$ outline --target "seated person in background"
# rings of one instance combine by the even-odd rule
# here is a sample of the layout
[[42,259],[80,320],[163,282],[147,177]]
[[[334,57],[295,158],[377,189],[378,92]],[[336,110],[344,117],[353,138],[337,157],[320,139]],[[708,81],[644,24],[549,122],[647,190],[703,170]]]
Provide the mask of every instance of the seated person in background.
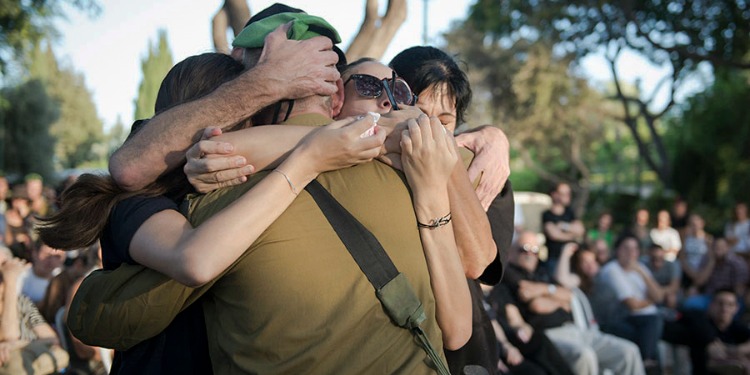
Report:
[[[707,374],[709,369],[720,370],[714,366],[737,364],[744,368],[744,374],[750,373],[750,328],[735,319],[739,306],[737,297],[732,289],[722,289],[715,292],[707,311],[686,310],[676,322],[672,322],[666,325],[664,330],[663,339],[668,342],[689,347],[693,372],[695,374]],[[710,373],[723,373],[718,370]]]
[[55,317],[59,309],[65,306],[67,300],[73,297],[68,294],[72,285],[90,272],[93,268],[101,268],[101,261],[99,258],[99,242],[91,246],[84,248],[67,252],[62,272],[61,272],[51,280],[48,286],[44,297],[38,305],[40,311],[46,320],[55,324]]
[[595,253],[597,262],[601,265],[603,265],[608,262],[612,259],[612,246],[608,245],[606,241],[602,239],[598,239],[589,245]]
[[593,241],[601,239],[605,241],[609,248],[611,248],[614,242],[614,234],[611,229],[612,223],[612,215],[608,212],[603,212],[598,218],[596,227],[587,231],[586,237],[587,241]]
[[6,246],[12,250],[14,256],[30,261],[31,259],[32,236],[33,218],[31,211],[30,200],[23,185],[15,185],[12,190],[10,196],[7,200],[7,208],[5,212],[5,227],[3,240]]
[[666,210],[660,210],[657,215],[657,226],[650,231],[650,236],[651,242],[660,245],[666,252],[665,258],[670,261],[674,261],[682,247],[682,243],[679,232],[672,227],[671,226],[671,221],[669,212]]
[[585,229],[581,221],[577,219],[572,209],[570,208],[572,191],[570,185],[566,183],[559,183],[549,192],[552,199],[552,206],[547,210],[542,213],[542,217],[543,231],[546,238],[546,243],[548,251],[548,256],[547,261],[542,265],[547,269],[547,273],[551,274],[555,272],[557,262],[559,258],[564,244],[570,242],[581,240],[585,233]]
[[689,223],[689,216],[690,216],[688,204],[683,198],[677,197],[673,203],[672,209],[670,213],[670,220],[674,229],[677,230],[680,235],[684,235],[686,229]]
[[641,244],[641,249],[645,251],[645,250],[649,248],[651,244],[650,233],[649,219],[650,219],[649,211],[645,208],[639,208],[636,213],[634,222],[632,226],[630,227],[630,231],[638,238]]
[[730,251],[728,241],[720,236],[713,240],[713,245],[704,258],[698,270],[694,270],[688,267],[687,263],[681,258],[685,273],[689,274],[694,281],[694,285],[699,293],[687,297],[683,302],[683,309],[706,310],[713,294],[718,290],[723,289],[733,290],[737,296],[744,296],[749,275],[747,263],[738,256]]
[[646,258],[642,261],[652,274],[654,278],[663,289],[665,294],[662,305],[669,309],[677,309],[678,294],[680,290],[680,283],[682,278],[682,274],[679,263],[671,261],[665,260],[665,250],[658,245],[652,244],[649,249]]
[[732,247],[732,251],[737,254],[746,258],[750,255],[750,220],[748,217],[747,205],[744,203],[737,203],[734,208],[733,215],[733,219],[725,225],[724,235]]
[[53,329],[45,321],[33,303],[26,296],[18,294],[18,280],[21,273],[27,266],[25,261],[13,257],[10,251],[3,247],[0,251],[0,271],[2,279],[0,286],[0,374],[5,375],[36,374],[47,374],[62,371],[68,364],[68,355],[59,345],[57,336]]
[[713,240],[712,236],[705,231],[705,222],[701,216],[697,214],[690,214],[688,224],[685,229],[682,248],[678,254],[678,258],[682,267],[686,272],[683,281],[683,287],[688,288],[693,287],[694,281],[693,277],[700,267],[710,248]]
[[33,215],[41,216],[45,216],[54,210],[54,206],[45,195],[45,189],[42,176],[36,173],[31,173],[24,176],[26,192],[30,202],[31,211]]
[[590,295],[593,290],[595,280],[599,273],[600,269],[600,265],[596,258],[597,254],[586,245],[580,245],[576,243],[569,243],[564,246],[555,274],[555,280],[563,286],[570,289],[575,288],[581,289],[585,294]]
[[[524,232],[519,238],[516,245],[510,252],[509,263],[502,281],[495,289],[504,288],[512,296],[514,304],[533,330],[544,332],[554,344],[576,374],[599,374],[600,370],[608,369],[618,374],[643,374],[643,366],[637,347],[632,343],[611,335],[604,334],[596,329],[582,329],[572,322],[571,303],[572,293],[570,289],[551,283],[547,275],[537,270],[539,246],[536,233]],[[508,320],[513,324],[510,315]]]
[[37,239],[32,246],[31,257],[31,267],[25,270],[21,277],[20,283],[21,287],[20,292],[27,296],[33,303],[38,305],[45,297],[49,285],[53,277],[57,276],[62,270],[65,258],[65,253],[46,244],[41,239]]
[[561,375],[573,374],[567,362],[543,331],[534,330],[523,318],[517,306],[513,304],[513,299],[506,288],[499,286],[492,288],[489,297],[489,311],[500,351],[500,359],[497,366],[503,373],[514,374],[538,374]]
[[[602,322],[601,328],[604,331],[629,340],[637,344],[641,352],[646,368],[658,368],[658,353],[657,346],[663,327],[663,320],[655,304],[661,303],[664,297],[664,292],[655,280],[648,269],[638,261],[640,253],[640,243],[634,235],[625,233],[618,238],[615,245],[615,261],[610,262],[601,269],[602,283],[599,288],[612,290],[616,299],[611,308],[620,311],[624,310],[627,314],[619,314],[618,318],[612,318],[607,322]],[[616,315],[614,313],[605,315]]]

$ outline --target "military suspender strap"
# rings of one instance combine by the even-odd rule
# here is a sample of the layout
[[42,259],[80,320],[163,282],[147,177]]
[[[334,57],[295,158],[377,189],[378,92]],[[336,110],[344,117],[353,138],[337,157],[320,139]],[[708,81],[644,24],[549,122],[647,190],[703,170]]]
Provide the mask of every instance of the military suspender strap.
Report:
[[439,375],[450,375],[447,365],[434,348],[419,324],[426,319],[423,307],[404,274],[399,272],[375,236],[352,215],[317,181],[313,180],[305,188],[315,201],[362,271],[375,289],[376,295],[388,314],[395,324],[410,331],[415,337],[422,348],[428,355]]

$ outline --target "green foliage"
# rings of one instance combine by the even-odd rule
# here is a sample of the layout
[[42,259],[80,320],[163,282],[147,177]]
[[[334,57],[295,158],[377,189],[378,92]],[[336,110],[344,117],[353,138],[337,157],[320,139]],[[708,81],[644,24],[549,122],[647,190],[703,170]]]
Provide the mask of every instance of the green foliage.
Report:
[[750,113],[746,108],[750,100],[750,86],[747,75],[733,71],[719,71],[716,74],[714,85],[704,92],[693,96],[687,102],[681,118],[673,118],[668,139],[672,145],[675,164],[674,182],[675,188],[691,202],[699,202],[726,207],[737,201],[747,201],[747,193],[750,189],[750,119]]
[[6,105],[0,112],[0,144],[2,148],[3,163],[1,168],[7,173],[15,173],[22,175],[34,172],[43,175],[45,179],[51,178],[54,170],[53,163],[55,138],[50,135],[49,129],[59,116],[59,106],[47,93],[44,84],[39,80],[30,80],[16,87],[2,89],[2,98]]
[[676,67],[675,72],[679,75],[683,67],[690,68],[701,61],[723,64],[747,64],[745,53],[750,49],[750,4],[743,0],[690,1],[686,0],[623,0],[605,1],[583,0],[479,0],[471,7],[469,20],[477,28],[490,34],[493,38],[532,39],[546,40],[580,56],[596,51],[612,43],[635,50],[658,64],[669,61]]
[[83,77],[71,68],[60,66],[50,46],[43,48],[37,44],[29,53],[27,69],[31,77],[41,80],[47,87],[49,95],[60,103],[60,116],[50,129],[50,134],[57,139],[55,154],[58,161],[63,168],[74,168],[98,158],[92,149],[93,145],[102,140],[102,122],[99,118],[90,92],[85,85]]
[[46,37],[53,36],[55,31],[50,22],[53,18],[63,15],[62,6],[68,3],[79,10],[86,11],[92,16],[98,14],[100,8],[94,0],[0,0],[0,73],[4,73],[9,59],[14,59],[23,56],[29,48]]
[[[575,188],[588,189],[597,152],[607,141],[604,137],[608,117],[614,112],[602,95],[590,88],[586,80],[571,73],[569,69],[571,61],[569,56],[557,54],[548,44],[540,41],[530,43],[525,40],[519,40],[514,43],[502,43],[484,38],[484,34],[473,29],[470,24],[463,24],[453,29],[446,37],[449,49],[457,53],[460,59],[467,62],[469,75],[475,95],[475,105],[480,109],[472,113],[469,119],[482,123],[490,122],[501,125],[508,135],[515,155],[522,159],[521,166],[530,170],[511,177],[515,184],[544,191],[546,186],[559,181],[569,181]],[[519,170],[514,167],[514,174]]]
[[472,7],[466,24],[482,33],[482,41],[512,45],[542,42],[552,46],[559,56],[570,55],[577,61],[587,54],[604,52],[612,68],[613,81],[622,89],[617,69],[617,60],[623,50],[634,51],[656,65],[669,67],[672,72],[664,82],[671,96],[662,110],[655,111],[652,105],[654,96],[638,92],[632,93],[619,90],[612,96],[619,101],[623,115],[617,117],[629,130],[647,167],[654,171],[660,182],[667,186],[671,184],[672,164],[662,138],[664,132],[662,118],[674,103],[674,94],[701,62],[708,62],[716,68],[729,67],[749,69],[748,52],[750,48],[750,5],[745,1],[726,0],[704,1],[670,0],[626,0],[604,1],[580,0],[477,0]]
[[163,79],[171,68],[173,64],[173,58],[168,44],[166,31],[160,29],[157,43],[153,45],[149,42],[148,51],[147,56],[141,60],[141,65],[143,76],[138,91],[138,95],[135,101],[135,119],[145,119],[154,116],[154,107],[159,88]]

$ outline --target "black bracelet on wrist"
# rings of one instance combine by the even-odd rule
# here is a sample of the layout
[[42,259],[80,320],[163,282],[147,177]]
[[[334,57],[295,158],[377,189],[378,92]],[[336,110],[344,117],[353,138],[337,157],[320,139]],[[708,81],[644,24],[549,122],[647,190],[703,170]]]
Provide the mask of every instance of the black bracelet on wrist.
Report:
[[419,228],[423,228],[432,229],[440,227],[448,224],[451,220],[451,215],[450,211],[447,215],[434,219],[431,220],[429,224],[424,224],[418,221],[417,223],[418,227]]

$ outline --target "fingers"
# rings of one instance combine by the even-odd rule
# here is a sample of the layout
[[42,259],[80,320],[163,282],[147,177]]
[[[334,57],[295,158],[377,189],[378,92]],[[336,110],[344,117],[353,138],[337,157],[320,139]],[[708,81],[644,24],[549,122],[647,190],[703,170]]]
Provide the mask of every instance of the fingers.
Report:
[[207,127],[203,132],[202,137],[201,135],[201,140],[206,140],[218,135],[222,134],[222,130],[220,128],[216,127]]
[[217,141],[205,140],[201,140],[192,146],[186,153],[186,158],[190,159],[191,158],[197,159],[202,158],[208,155],[225,155],[230,154],[235,150],[231,143]]
[[333,123],[327,126],[333,129],[341,128],[355,148],[363,151],[366,150],[367,155],[371,158],[377,157],[381,154],[381,150],[384,144],[386,136],[386,132],[381,129],[377,124],[374,117],[369,114],[361,116],[351,117]]
[[264,46],[260,56],[259,61],[264,61],[267,56],[274,48],[276,46],[283,42],[288,40],[288,31],[292,24],[291,20],[289,23],[283,24],[279,26],[273,31],[267,35],[264,40]]
[[255,172],[253,165],[246,165],[246,161],[244,157],[213,157],[215,158],[190,159],[183,169],[188,178],[189,182],[200,192],[205,193],[221,187],[232,186],[240,184],[247,180],[246,176]]

